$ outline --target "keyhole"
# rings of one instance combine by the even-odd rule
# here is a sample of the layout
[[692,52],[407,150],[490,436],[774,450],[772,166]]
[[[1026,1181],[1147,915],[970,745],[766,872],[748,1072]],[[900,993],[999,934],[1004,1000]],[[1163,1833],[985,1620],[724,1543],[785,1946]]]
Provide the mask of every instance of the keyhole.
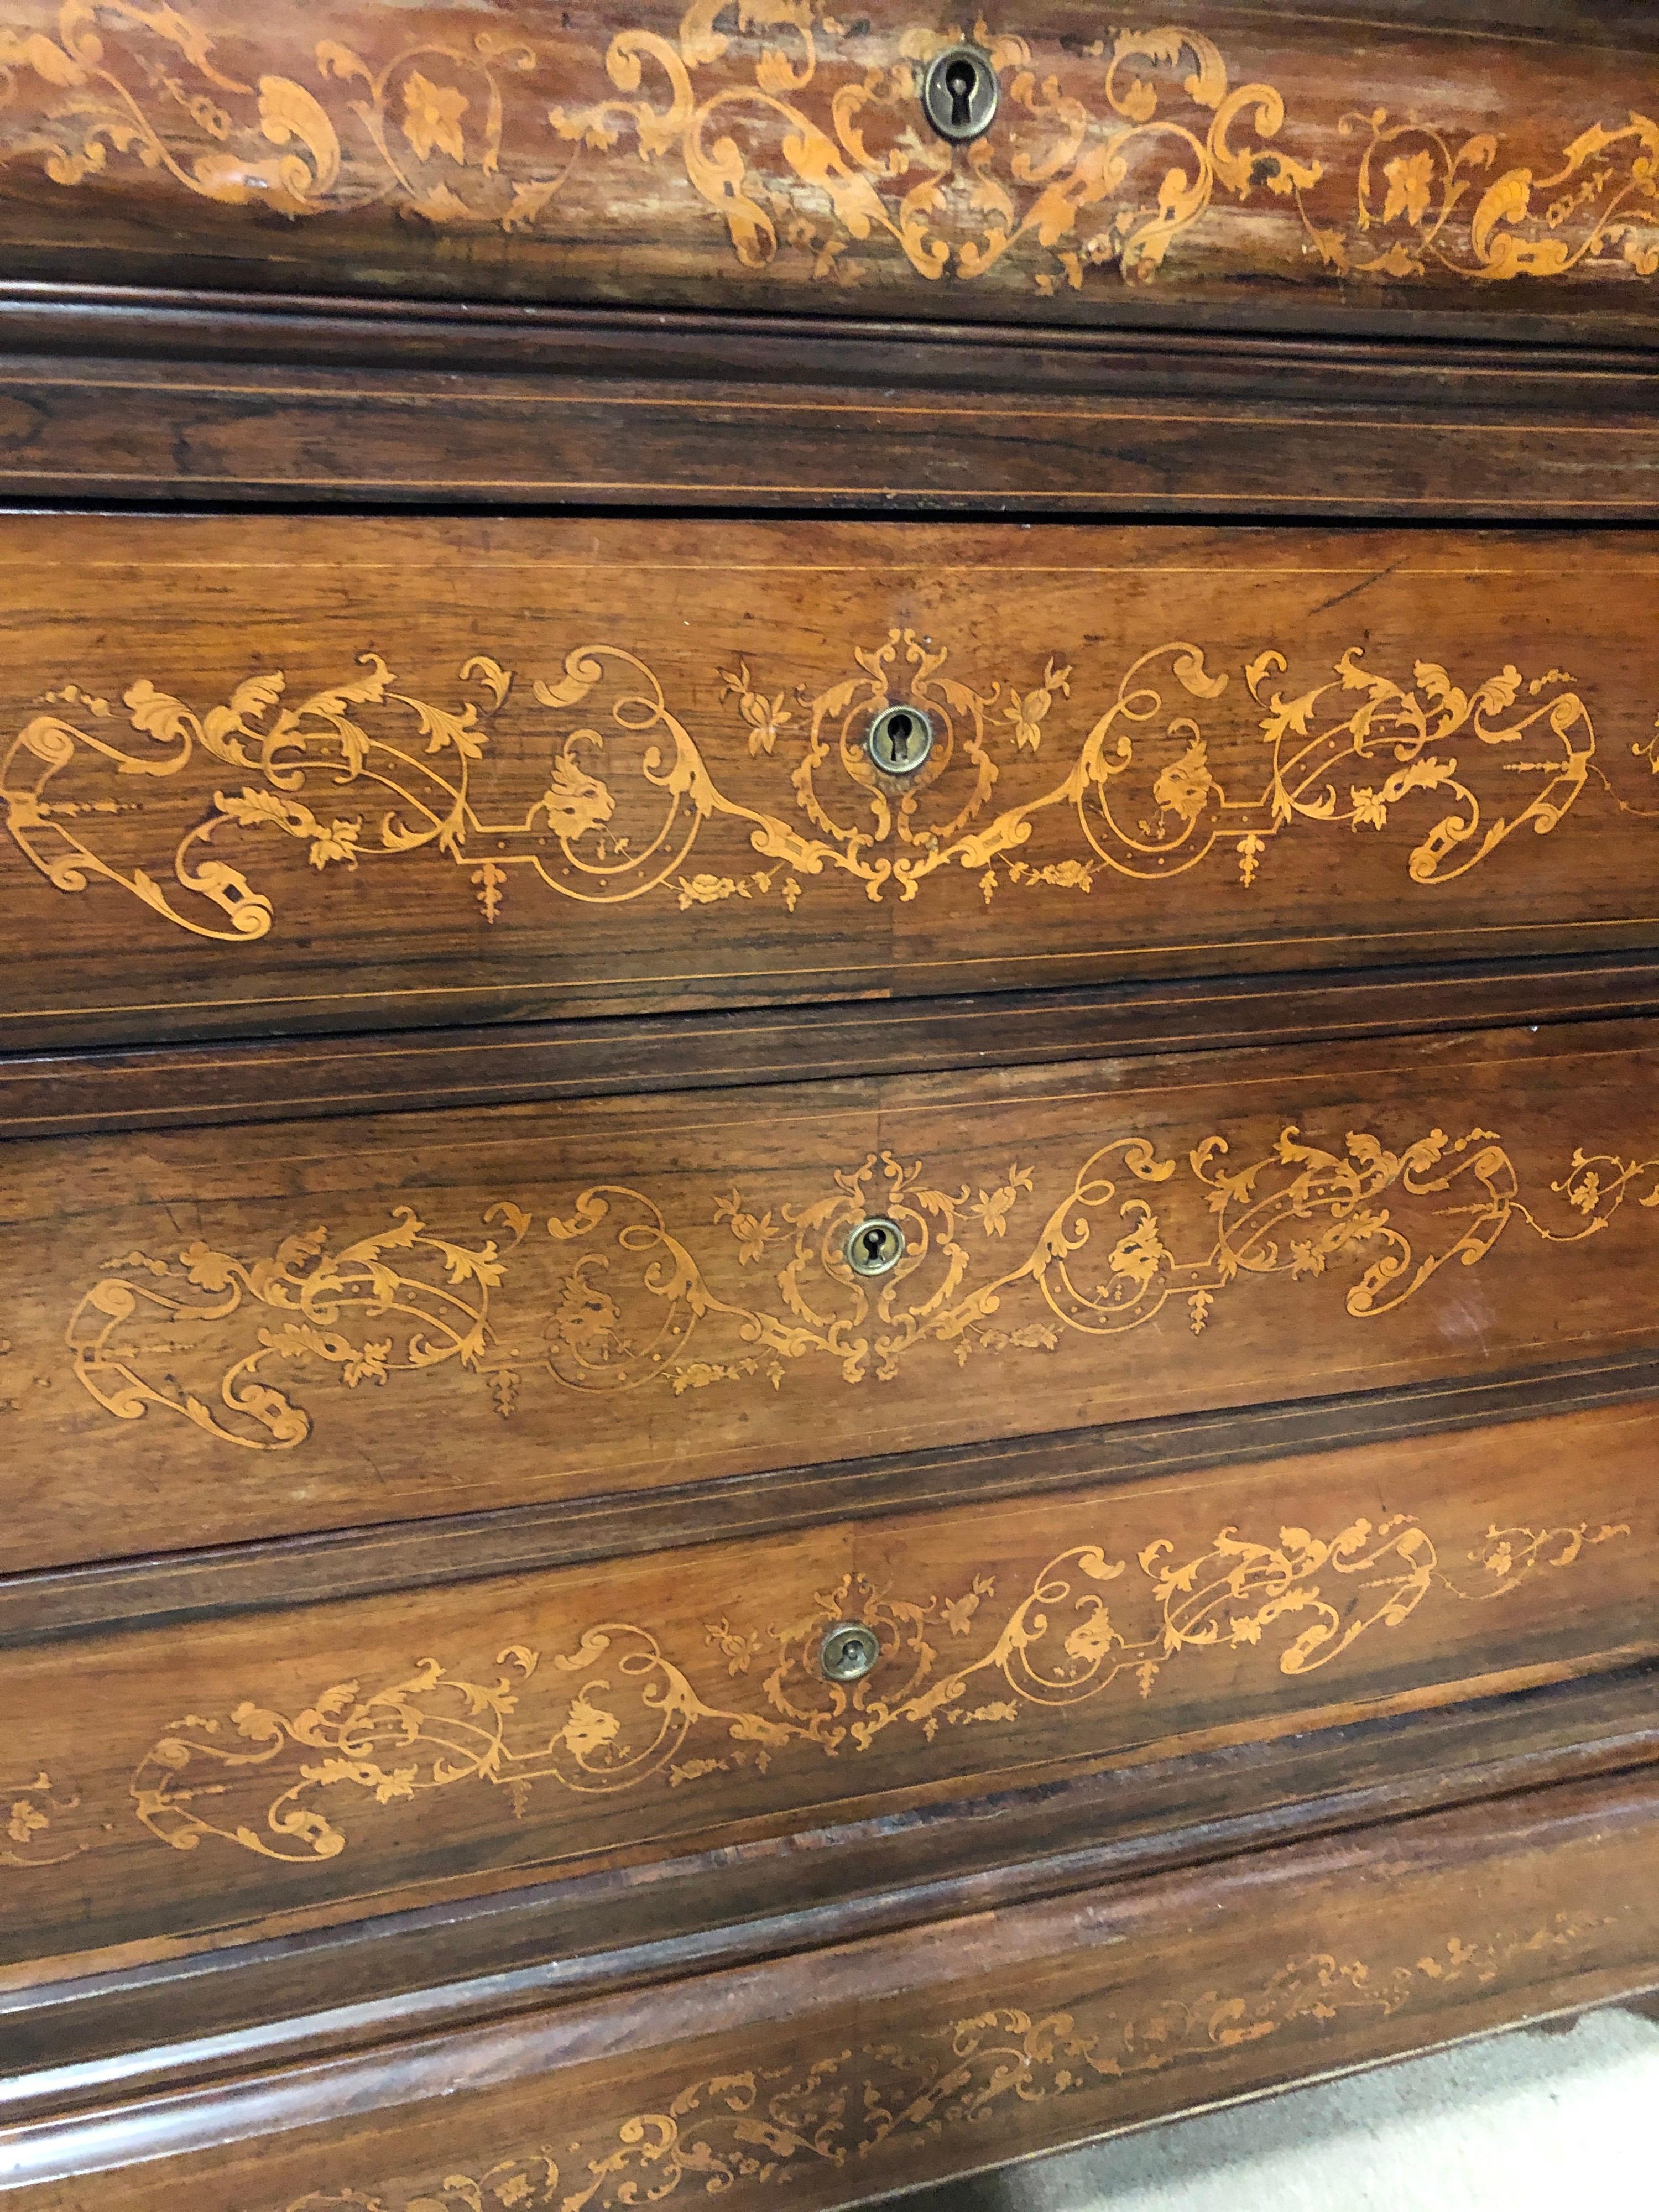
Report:
[[911,776],[925,764],[933,749],[935,737],[930,719],[919,709],[893,704],[880,710],[872,720],[866,739],[866,750],[876,767],[887,775]]
[[951,102],[951,125],[953,129],[966,131],[971,125],[970,104],[976,81],[975,67],[964,58],[959,58],[951,62],[945,74],[945,85]]
[[866,1278],[889,1275],[897,1266],[907,1249],[904,1233],[897,1223],[888,1217],[875,1217],[854,1226],[848,1236],[844,1249],[847,1262],[854,1273]]
[[925,74],[921,87],[922,107],[932,127],[945,138],[957,143],[979,137],[990,127],[999,106],[1000,82],[988,55],[975,46],[965,42],[946,47],[934,56]]
[[851,1682],[860,1680],[872,1670],[882,1655],[878,1638],[863,1623],[840,1623],[830,1628],[820,1644],[819,1662],[822,1673],[831,1681]]

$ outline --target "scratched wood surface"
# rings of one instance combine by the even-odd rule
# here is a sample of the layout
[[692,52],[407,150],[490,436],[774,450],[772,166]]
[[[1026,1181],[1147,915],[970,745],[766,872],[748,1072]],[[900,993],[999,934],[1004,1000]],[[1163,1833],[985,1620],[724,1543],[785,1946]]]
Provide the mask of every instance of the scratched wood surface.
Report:
[[[1648,1478],[1659,1438],[1659,1406],[1652,1401],[1505,1427],[1278,1459],[1255,1467],[873,1521],[457,1587],[16,1650],[0,1655],[12,1838],[0,1832],[0,1966],[118,1947],[166,1947],[295,1917],[342,1920],[395,1893],[404,1911],[482,1878],[528,1880],[611,1850],[647,1855],[882,1814],[1087,1766],[1173,1759],[1205,1741],[1261,1741],[1351,1717],[1463,1704],[1659,1654],[1659,1501]],[[867,1625],[880,1656],[857,1684],[824,1678],[823,1638],[842,1623]]]
[[1650,1771],[1390,1825],[1165,1875],[629,1992],[507,2021],[18,2131],[5,2149],[17,2203],[33,2212],[159,2212],[185,2199],[209,2212],[518,2206],[553,2212],[705,2202],[712,2179],[733,2212],[759,2212],[782,2196],[820,2212],[1196,2106],[1651,1987],[1659,1966],[1653,1863],[1659,1791]]
[[[14,1145],[0,1194],[0,1269],[8,1334],[0,1373],[10,1480],[3,1559],[9,1570],[622,1491],[1175,1414],[1659,1349],[1654,1025],[1608,1022],[1362,1044],[1089,1064],[531,1107]],[[905,1249],[886,1278],[855,1275],[848,1245],[878,1215],[895,1224]]]
[[484,23],[465,9],[349,0],[331,10],[278,0],[256,15],[224,0],[158,10],[14,0],[0,46],[12,83],[0,120],[0,245],[20,273],[507,299],[579,299],[1079,322],[1215,315],[1385,328],[1413,313],[1473,327],[1651,330],[1658,265],[1651,26],[1636,11],[1548,7],[1533,37],[1505,37],[1455,9],[1192,7],[1176,24],[1109,30],[1075,0],[1033,0],[980,34],[1000,88],[1000,110],[983,139],[956,149],[933,132],[919,104],[919,74],[951,35],[942,18],[882,0],[849,20],[800,0],[744,13],[731,6],[518,7]]
[[[1645,619],[1656,562],[1647,538],[944,526],[11,517],[0,523],[7,610],[0,665],[0,910],[14,953],[0,990],[0,1042],[31,1046],[939,992],[1654,945],[1659,821],[1659,660]],[[914,780],[878,775],[864,749],[871,719],[885,706],[930,717],[934,748]]]

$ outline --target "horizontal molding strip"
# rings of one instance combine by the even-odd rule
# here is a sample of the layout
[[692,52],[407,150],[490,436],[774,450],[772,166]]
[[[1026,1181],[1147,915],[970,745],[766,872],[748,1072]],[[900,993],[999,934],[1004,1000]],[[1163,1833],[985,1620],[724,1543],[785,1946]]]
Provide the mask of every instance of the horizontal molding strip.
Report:
[[1077,331],[813,317],[334,301],[15,283],[0,288],[0,500],[511,508],[528,506],[1065,516],[1370,517],[1410,520],[1647,520],[1658,512],[1659,371],[1641,349],[1408,337],[1253,337],[1238,331]]
[[1659,957],[1640,954],[1461,963],[1457,967],[1193,981],[803,1006],[774,1006],[686,1017],[659,1015],[0,1056],[0,1140],[384,1113],[390,1100],[410,1111],[678,1091],[1040,1064],[1046,1061],[1484,1029],[1659,1014]]
[[1251,1462],[1284,1454],[1386,1441],[1659,1396],[1659,1360],[1639,1357],[1563,1365],[1520,1374],[1335,1396],[904,1454],[666,1486],[630,1496],[593,1497],[0,1577],[0,1647],[191,1619],[292,1607],[384,1591],[432,1586],[782,1531],[825,1522]]
[[[1431,1962],[1392,1972],[1419,1975],[1432,1993],[1395,2025],[1392,2008],[1355,2026],[1334,2006],[1312,2014],[1332,2034],[1258,2038],[1210,2039],[1192,2051],[1209,2102],[1651,1989],[1658,1966],[1650,1898],[1632,1873],[1650,1849],[1659,1787],[1650,1769],[1565,1781],[1486,1804],[1410,1813],[1358,1833],[1314,1836],[1123,1886],[1080,1889],[921,1929],[875,1933],[443,2033],[426,2031],[366,2051],[307,2054],[297,2064],[15,2127],[0,2143],[0,2180],[45,2206],[72,2185],[76,2204],[175,2202],[181,2183],[203,2204],[305,2203],[341,2163],[367,2181],[374,2157],[409,2175],[489,2166],[483,2148],[522,2134],[571,2158],[616,2136],[616,2063],[652,2071],[650,2107],[670,2111],[672,2087],[708,2075],[714,2038],[728,2076],[763,2048],[793,2063],[808,2037],[851,2061],[848,2027],[908,2046],[921,2022],[982,2014],[988,1990],[1011,1990],[1042,2014],[1044,1966],[1088,2017],[1102,1996],[1168,2002],[1170,1967],[1190,1981],[1229,1936],[1236,1952],[1261,1932],[1276,1966],[1305,1936],[1314,1964],[1329,1962],[1339,1995],[1366,1982],[1372,1948],[1387,1932]],[[918,2172],[902,2155],[921,2137],[900,2136],[898,2163],[863,2169],[860,2181],[908,2183],[1158,2116],[1192,2094],[1186,2067],[1166,2084],[1133,2083],[1143,2110],[1121,2094],[1125,2068],[1108,2066],[1082,2109],[1043,2097],[999,2100],[994,2118]],[[1467,1973],[1469,1897],[1526,1924],[1472,1923],[1493,1969]],[[819,2165],[805,2203],[846,2203],[845,2177]],[[732,2195],[744,2207],[765,2203],[764,2178],[739,2182]],[[1378,1853],[1386,1852],[1390,1879],[1376,1881]]]
[[[1569,1781],[1635,1770],[1659,1760],[1653,1666],[1640,1667],[1429,1711],[1357,1716],[1313,1733],[1197,1749],[1189,1754],[695,1854],[645,1868],[608,1867],[517,1888],[106,1970],[0,1992],[0,2024],[15,2069],[0,2085],[0,2130],[119,2098],[171,2093],[260,2066],[318,2059],[670,1980],[1124,1881]],[[169,2022],[166,2041],[154,2037],[158,2005]],[[613,1936],[625,1905],[628,1941]]]

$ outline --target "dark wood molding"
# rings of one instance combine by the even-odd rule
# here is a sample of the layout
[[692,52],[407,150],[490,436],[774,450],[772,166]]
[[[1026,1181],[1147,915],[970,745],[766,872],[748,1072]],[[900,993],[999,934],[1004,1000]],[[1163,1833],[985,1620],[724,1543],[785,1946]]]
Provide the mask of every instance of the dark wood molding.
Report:
[[[1659,1792],[1650,1760],[1472,1802],[1440,1801],[1356,1831],[1292,1832],[1214,1863],[1168,1863],[1129,1883],[1114,1876],[931,1921],[709,1967],[439,2031],[411,2016],[402,2036],[360,2050],[295,2049],[290,2063],[170,2087],[165,2075],[119,2103],[120,2073],[81,2077],[101,2101],[78,2111],[67,2080],[58,2110],[8,2130],[0,2169],[22,2207],[164,2206],[185,2190],[208,2208],[393,2199],[379,2179],[511,2171],[511,2154],[551,2162],[550,2131],[580,2179],[611,2145],[652,2140],[634,2114],[666,2112],[692,2092],[775,2055],[784,2081],[872,2056],[899,2061],[956,2025],[1020,2027],[1065,2008],[1064,2033],[1088,2038],[1059,2057],[1103,2052],[1098,2031],[1191,2001],[1197,2019],[1178,2066],[1097,2066],[1089,2105],[1005,2094],[973,2107],[974,2127],[874,2133],[881,2157],[858,2170],[864,2187],[903,2186],[1162,2116],[1527,2020],[1638,1996],[1653,1987],[1651,1894],[1639,1874],[1650,1855]],[[1282,1978],[1304,1961],[1333,1975],[1289,2000],[1302,2033],[1279,2033],[1270,1996],[1258,2007],[1274,2027],[1234,2038],[1203,2035],[1203,2010],[1224,2002],[1231,1978]],[[806,2139],[805,2206],[844,2203],[846,2177]],[[772,2172],[736,2179],[730,2197],[745,2212],[775,2200]]]
[[1100,331],[817,316],[354,301],[13,282],[0,287],[0,499],[98,502],[798,511],[954,515],[1379,518],[1429,524],[1486,520],[1646,521],[1656,510],[1638,459],[1659,441],[1659,375],[1642,347],[1474,343],[1462,335],[1306,336],[1131,328]]
[[1309,1735],[1200,1747],[1184,1758],[1121,1767],[722,1849],[581,1872],[561,1880],[103,1971],[70,1970],[0,1994],[10,2078],[0,2082],[0,2130],[127,2097],[166,2095],[262,2067],[343,2057],[413,2033],[427,2036],[819,1948],[1225,1860],[1269,1848],[1659,1763],[1653,1667],[1637,1668],[1418,1712],[1352,1717]]
[[1418,969],[1401,968],[945,996],[895,1005],[883,999],[821,1006],[562,1021],[0,1056],[0,1140],[323,1118],[347,1115],[530,1103],[635,1092],[751,1087],[861,1074],[890,1076],[1089,1059],[1477,1030],[1659,1014],[1659,957],[1604,952],[1571,959],[1492,961]]
[[1659,1362],[1640,1355],[1504,1375],[1155,1420],[665,1486],[642,1494],[601,1496],[0,1577],[0,1647],[296,1607],[383,1591],[431,1587],[860,1518],[1259,1462],[1283,1455],[1420,1436],[1659,1396]]
[[[76,5],[15,0],[0,35],[0,882],[11,980],[0,1015],[0,2201],[6,2212],[618,2212],[633,2202],[823,2212],[1595,2002],[1659,2002],[1659,739],[1658,8],[1643,0],[1214,0],[1120,31],[1078,0],[1033,0],[984,29],[1001,109],[971,149],[933,140],[921,76],[944,15],[523,0]],[[876,737],[919,708],[924,756]]]
[[607,375],[622,385],[662,374],[723,387],[733,380],[817,386],[829,380],[972,392],[994,382],[1087,394],[1105,388],[1219,398],[1279,387],[1308,398],[1395,396],[1440,406],[1475,404],[1499,391],[1521,409],[1555,413],[1573,395],[1588,419],[1597,393],[1650,399],[1656,373],[1651,349],[1642,341],[1518,337],[1510,325],[1496,337],[1392,323],[1387,335],[1228,327],[1226,333],[1166,323],[1082,328],[1032,321],[756,311],[705,302],[691,307],[545,303],[82,283],[16,276],[0,276],[0,354],[312,368],[422,368],[507,380],[516,374]]

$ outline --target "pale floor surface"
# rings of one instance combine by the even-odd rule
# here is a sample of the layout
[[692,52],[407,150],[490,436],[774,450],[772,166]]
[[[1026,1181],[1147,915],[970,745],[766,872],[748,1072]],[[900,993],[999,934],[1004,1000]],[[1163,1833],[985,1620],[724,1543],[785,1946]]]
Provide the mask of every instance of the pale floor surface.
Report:
[[1579,2206],[1610,2207],[1612,2212],[1659,2212],[1659,2151],[1653,2119],[1659,2100],[1659,2022],[1629,2012],[1600,2012],[1562,2031],[1523,2030],[1243,2106],[1171,2124],[992,2175],[892,2199],[892,2212],[1577,2212]]

